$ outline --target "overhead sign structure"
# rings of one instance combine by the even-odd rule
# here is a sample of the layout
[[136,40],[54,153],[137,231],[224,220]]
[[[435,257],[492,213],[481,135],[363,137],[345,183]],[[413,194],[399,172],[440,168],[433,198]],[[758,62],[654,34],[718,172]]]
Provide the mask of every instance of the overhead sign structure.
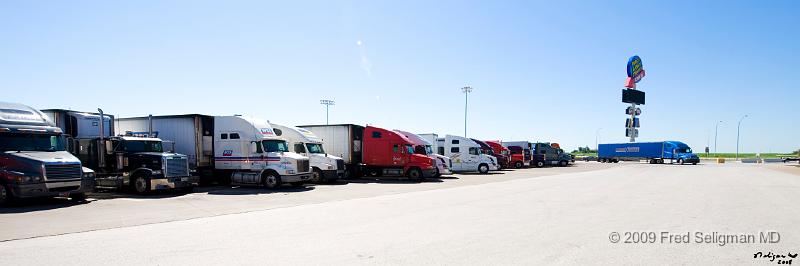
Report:
[[636,89],[636,85],[645,75],[645,71],[643,67],[642,60],[638,55],[631,56],[627,63],[627,78],[625,84],[625,88],[622,92],[622,102],[631,104],[631,106],[626,109],[626,114],[631,116],[626,119],[626,137],[630,137],[630,142],[635,142],[635,138],[638,138],[639,118],[636,117],[641,114],[641,109],[637,108],[637,105],[645,105],[645,92]]

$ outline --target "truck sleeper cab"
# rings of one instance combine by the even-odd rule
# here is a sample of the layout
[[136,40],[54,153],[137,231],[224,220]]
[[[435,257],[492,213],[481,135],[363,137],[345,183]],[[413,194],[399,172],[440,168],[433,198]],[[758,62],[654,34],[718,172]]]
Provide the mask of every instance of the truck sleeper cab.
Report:
[[289,142],[290,151],[308,157],[310,162],[313,173],[313,177],[312,181],[316,183],[330,183],[334,182],[338,179],[343,179],[345,174],[345,164],[342,158],[327,154],[325,151],[323,141],[312,132],[298,127],[287,126],[271,123],[275,132],[276,136],[283,138]]
[[231,183],[241,185],[262,185],[268,188],[276,188],[284,184],[289,184],[298,187],[311,180],[313,176],[310,167],[309,158],[290,151],[286,141],[276,136],[272,125],[267,121],[259,119],[239,116],[214,116],[214,165],[218,175],[230,177]]
[[482,174],[486,174],[490,171],[498,171],[498,166],[496,158],[482,153],[479,145],[470,139],[463,137],[450,135],[446,135],[444,139],[444,155],[452,159],[453,163],[452,172],[478,172]]
[[563,167],[567,167],[570,163],[574,163],[574,156],[568,153],[566,153],[556,145],[555,147],[549,143],[533,143],[532,146],[534,155],[539,155],[544,157],[544,163],[548,165],[557,165]]
[[75,200],[82,200],[86,198],[86,193],[93,190],[95,182],[94,172],[90,169],[83,167],[80,161],[66,150],[66,141],[61,129],[57,127],[46,115],[36,109],[20,104],[0,102],[0,206],[16,198],[53,197],[59,196],[69,197]]
[[444,175],[449,175],[453,173],[450,171],[450,167],[452,164],[452,160],[445,156],[434,153],[432,144],[427,140],[416,134],[405,131],[395,129],[394,131],[398,133],[403,135],[413,142],[415,154],[425,155],[434,159],[436,163],[436,172],[432,177],[438,178]]

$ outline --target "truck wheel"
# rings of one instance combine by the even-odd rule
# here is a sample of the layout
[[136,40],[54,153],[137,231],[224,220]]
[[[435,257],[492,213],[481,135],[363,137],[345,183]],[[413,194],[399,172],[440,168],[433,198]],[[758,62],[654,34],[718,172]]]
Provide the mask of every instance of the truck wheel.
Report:
[[4,184],[0,184],[0,206],[3,206],[7,204],[11,201],[12,197],[9,191]]
[[440,178],[442,176],[440,172],[438,167],[436,167],[436,171],[434,175],[432,176],[435,178]]
[[323,183],[323,175],[320,169],[314,168],[313,173],[312,182],[319,184]]
[[517,161],[516,163],[515,161],[514,167],[517,169],[522,168],[523,164],[522,162]]
[[692,165],[697,165],[699,163],[693,162]]
[[568,166],[568,162],[566,161],[560,161],[559,164],[559,166],[564,167]]
[[537,161],[539,162],[535,162],[537,163],[535,164],[537,168],[540,168],[545,166],[544,162],[542,161]]
[[71,193],[69,196],[72,201],[74,201],[81,202],[86,201],[87,196],[86,193],[82,193]]
[[263,182],[266,187],[270,189],[274,189],[280,187],[281,183],[280,176],[277,174],[273,172],[270,172],[266,173],[263,179]]
[[683,159],[678,159],[678,164],[683,165],[684,165],[684,163]]
[[489,170],[489,168],[487,164],[481,164],[478,169],[479,171],[479,173],[484,174],[488,174]]
[[612,163],[619,163],[619,160],[618,159],[614,159],[613,158]]
[[407,173],[407,175],[410,179],[418,182],[422,182],[425,179],[420,169],[416,168],[411,168]]
[[132,186],[134,190],[137,194],[143,195],[148,193],[151,189],[151,186],[148,178],[142,175],[137,175],[139,176],[135,176],[133,182]]

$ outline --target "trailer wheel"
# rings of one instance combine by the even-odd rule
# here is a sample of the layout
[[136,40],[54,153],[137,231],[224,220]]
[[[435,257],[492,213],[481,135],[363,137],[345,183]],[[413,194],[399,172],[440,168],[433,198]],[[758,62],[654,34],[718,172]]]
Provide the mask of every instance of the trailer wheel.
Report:
[[618,159],[614,159],[613,158],[612,163],[619,163],[619,160]]
[[409,170],[406,174],[409,178],[410,179],[417,182],[421,182],[425,179],[420,169],[419,169],[415,167],[410,169]]
[[135,176],[133,181],[132,183],[132,187],[137,194],[143,195],[149,193],[151,189],[151,185],[148,178],[144,175],[140,174],[140,175]]
[[699,163],[693,162],[692,165],[697,165]]
[[522,162],[518,161],[516,163],[515,161],[514,167],[517,169],[522,168],[523,164]]
[[10,202],[12,198],[8,189],[7,189],[5,184],[0,184],[0,206],[3,206]]
[[487,164],[481,164],[478,169],[479,171],[479,173],[484,174],[488,174],[489,170],[489,168]]
[[274,189],[280,187],[281,183],[281,181],[280,176],[276,173],[272,171],[270,171],[265,173],[262,181],[266,188],[270,189]]

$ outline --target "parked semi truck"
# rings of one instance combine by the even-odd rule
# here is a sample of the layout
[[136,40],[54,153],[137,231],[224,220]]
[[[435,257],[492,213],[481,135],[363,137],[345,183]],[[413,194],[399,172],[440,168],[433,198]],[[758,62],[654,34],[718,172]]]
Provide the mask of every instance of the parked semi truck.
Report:
[[570,163],[574,163],[574,157],[572,154],[566,153],[560,148],[560,145],[556,144],[554,145],[550,143],[532,143],[532,152],[534,155],[538,155],[542,156],[546,165],[556,165],[564,167],[568,166]]
[[273,127],[268,121],[255,118],[239,116],[212,116],[197,114],[182,115],[139,117],[118,119],[116,124],[120,132],[136,132],[151,131],[160,137],[174,142],[176,152],[188,155],[190,167],[206,182],[215,181],[225,184],[230,183],[238,185],[262,185],[268,188],[276,188],[284,184],[295,186],[301,186],[312,179],[309,158],[290,151],[286,141],[275,135]]
[[499,166],[495,157],[482,153],[481,146],[469,138],[451,135],[446,135],[444,139],[444,155],[451,158],[453,161],[453,165],[452,170],[455,172],[478,172],[482,174],[486,174],[490,171],[495,171],[499,170]]
[[395,129],[395,131],[406,136],[410,140],[414,143],[414,147],[415,153],[420,154],[426,155],[435,159],[436,159],[436,172],[433,177],[439,178],[443,175],[449,175],[453,173],[450,170],[452,164],[452,160],[447,157],[433,152],[433,146],[431,142],[427,140],[416,134],[405,131]]
[[433,177],[436,172],[436,163],[434,159],[425,155],[415,153],[413,142],[403,135],[395,131],[374,126],[363,126],[351,124],[342,124],[338,125],[315,125],[297,126],[312,132],[323,140],[325,150],[344,159],[348,178],[360,177],[365,175],[373,177],[390,176],[405,176],[420,183],[427,177]]
[[616,163],[622,160],[647,160],[652,164],[661,164],[670,159],[670,163],[676,162],[680,164],[690,163],[696,165],[699,161],[699,157],[693,153],[691,148],[687,144],[677,141],[663,141],[659,142],[620,143],[616,144],[599,144],[598,149],[598,161],[605,163],[611,162]]
[[500,164],[502,168],[510,168],[514,167],[514,166],[509,149],[503,146],[501,141],[485,141],[485,143],[489,145],[493,151],[493,154],[498,155],[503,155],[497,157]]
[[83,164],[96,172],[96,188],[128,189],[139,194],[145,194],[155,190],[176,189],[183,191],[191,191],[198,182],[197,178],[190,176],[186,155],[168,152],[164,152],[163,141],[145,134],[141,136],[115,136],[112,115],[59,109],[47,109],[41,111],[50,117],[63,130],[68,133],[68,151],[79,158]]
[[344,179],[345,168],[344,161],[341,157],[334,156],[327,153],[324,148],[324,142],[312,132],[301,128],[271,123],[275,132],[276,136],[283,138],[289,142],[290,151],[309,157],[313,175],[313,182],[320,183],[332,183],[338,179]]
[[62,196],[76,200],[85,200],[87,192],[93,191],[95,183],[95,174],[91,169],[83,167],[79,159],[66,151],[66,140],[61,128],[57,127],[46,115],[35,109],[21,104],[0,102],[0,206],[16,198],[50,197]]
[[531,143],[527,141],[505,141],[501,143],[505,147],[509,149],[511,159],[513,167],[518,169],[527,166],[535,166],[540,167],[544,166],[543,160],[534,161],[531,151]]
[[498,170],[509,167],[509,158],[505,155],[501,153],[495,153],[495,150],[486,142],[472,138],[470,139],[479,145],[482,153],[493,157],[496,159],[497,165]]

